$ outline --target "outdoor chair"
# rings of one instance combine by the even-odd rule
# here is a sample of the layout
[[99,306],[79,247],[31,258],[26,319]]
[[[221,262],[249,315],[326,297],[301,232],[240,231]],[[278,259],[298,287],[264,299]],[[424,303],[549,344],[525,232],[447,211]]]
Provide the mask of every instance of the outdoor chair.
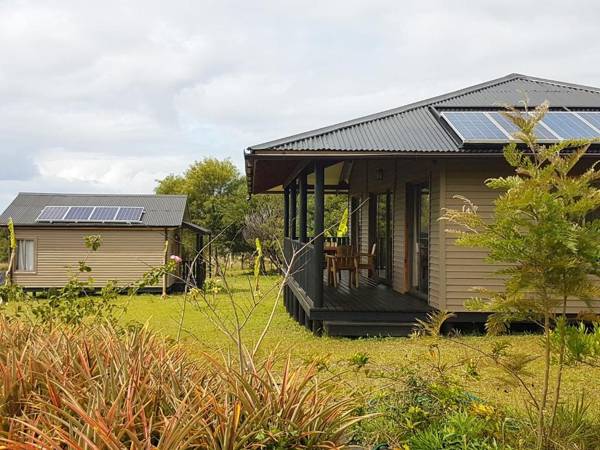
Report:
[[371,249],[370,253],[358,253],[357,258],[357,274],[360,274],[360,270],[368,270],[368,274],[369,278],[373,277],[375,273],[376,269],[375,259],[376,249],[376,243],[374,243]]
[[326,255],[327,261],[327,265],[328,283],[337,287],[343,271],[348,271],[349,273],[350,286],[354,285],[358,288],[358,279],[357,272],[358,268],[357,263],[357,258],[354,254],[351,246],[337,246],[335,255]]

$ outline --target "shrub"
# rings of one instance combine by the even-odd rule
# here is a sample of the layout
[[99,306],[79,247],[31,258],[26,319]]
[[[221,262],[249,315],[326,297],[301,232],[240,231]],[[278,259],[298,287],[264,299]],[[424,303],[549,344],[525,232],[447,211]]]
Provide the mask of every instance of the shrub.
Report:
[[46,448],[86,449],[91,448],[239,449],[244,448],[276,449],[281,448],[338,448],[346,442],[346,429],[360,419],[353,414],[356,405],[352,397],[336,395],[333,381],[317,382],[317,371],[314,365],[296,369],[285,361],[282,371],[275,369],[275,359],[269,358],[255,365],[253,371],[241,373],[227,360],[222,362],[205,356],[199,361],[190,359],[181,347],[167,343],[145,328],[135,328],[130,331],[117,330],[108,324],[91,328],[31,325],[16,321],[0,321],[0,442],[13,449]]
[[[388,390],[372,398],[367,404],[363,413],[377,413],[376,417],[361,422],[356,428],[355,439],[369,442],[386,441],[401,448],[403,444],[412,449],[471,448],[475,449],[502,448],[499,443],[505,440],[505,417],[492,406],[483,402],[467,392],[459,385],[445,377],[407,373],[401,381],[401,388]],[[470,446],[458,446],[466,441]]]

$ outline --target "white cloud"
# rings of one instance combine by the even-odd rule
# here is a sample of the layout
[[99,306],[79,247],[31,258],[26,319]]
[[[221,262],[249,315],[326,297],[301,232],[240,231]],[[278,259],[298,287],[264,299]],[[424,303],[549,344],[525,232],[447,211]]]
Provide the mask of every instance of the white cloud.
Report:
[[86,2],[74,0],[3,0],[0,9],[0,210],[18,191],[151,192],[158,177],[183,170],[189,163],[209,155],[232,158],[241,169],[245,146],[397,106],[513,72],[600,86],[600,68],[592,62],[600,50],[600,44],[595,38],[600,5],[586,1],[469,1],[332,0],[327,2],[302,0],[247,2],[232,0],[173,1],[149,0]]

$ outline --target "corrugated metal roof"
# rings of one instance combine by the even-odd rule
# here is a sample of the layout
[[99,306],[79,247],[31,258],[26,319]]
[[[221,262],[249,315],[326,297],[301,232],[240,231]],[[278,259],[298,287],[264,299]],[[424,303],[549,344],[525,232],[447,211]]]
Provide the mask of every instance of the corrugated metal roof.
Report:
[[249,147],[248,153],[262,150],[285,151],[378,151],[401,152],[461,152],[460,145],[434,115],[429,108],[492,108],[507,105],[520,106],[526,96],[530,106],[537,106],[547,99],[552,107],[563,107],[600,108],[600,89],[590,87],[531,77],[519,74],[511,74],[504,77],[474,86],[419,102],[334,125]]
[[39,223],[35,221],[38,216],[45,206],[136,206],[144,208],[144,213],[141,220],[142,224],[105,224],[101,226],[119,227],[143,226],[152,227],[179,227],[183,223],[186,208],[187,196],[183,195],[112,195],[78,194],[24,193],[20,193],[0,216],[0,224],[5,225],[11,216],[16,226],[87,226],[98,227],[99,223]]

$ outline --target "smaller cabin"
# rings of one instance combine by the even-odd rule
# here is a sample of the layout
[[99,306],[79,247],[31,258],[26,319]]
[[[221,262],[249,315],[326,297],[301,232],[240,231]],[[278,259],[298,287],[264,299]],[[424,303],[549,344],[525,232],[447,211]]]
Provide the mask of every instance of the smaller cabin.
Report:
[[[16,254],[6,276],[14,283],[30,291],[36,291],[62,287],[75,273],[83,281],[92,276],[95,288],[100,288],[112,281],[125,288],[138,280],[152,268],[161,266],[174,255],[181,259],[175,272],[147,291],[173,291],[182,288],[185,280],[202,287],[206,275],[209,256],[210,234],[208,230],[190,222],[187,216],[187,197],[183,195],[111,195],[20,193],[0,216],[0,226],[7,226],[9,219],[13,221],[17,243]],[[101,245],[97,251],[90,250],[85,243],[85,238],[91,235],[101,235]],[[79,273],[79,265],[82,260],[92,269],[92,273]]]

